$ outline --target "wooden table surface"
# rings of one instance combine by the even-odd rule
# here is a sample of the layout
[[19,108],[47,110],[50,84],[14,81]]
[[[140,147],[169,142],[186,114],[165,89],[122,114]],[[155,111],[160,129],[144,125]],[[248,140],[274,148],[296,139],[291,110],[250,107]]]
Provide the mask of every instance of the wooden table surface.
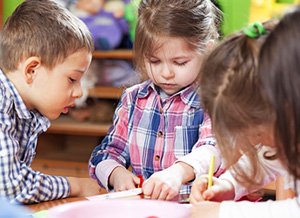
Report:
[[[38,212],[43,210],[47,210],[55,206],[57,206],[63,204],[79,201],[84,201],[89,199],[82,197],[68,197],[68,198],[50,201],[38,203],[36,204],[26,205],[27,208],[34,212]],[[190,196],[187,194],[183,194],[176,196],[173,200],[173,201],[178,202],[186,203],[185,200]],[[123,197],[121,198],[134,199],[140,199],[147,198],[149,197],[144,197],[144,195],[134,195],[136,196]]]
[[34,212],[38,212],[42,210],[47,210],[55,206],[68,203],[74,202],[78,201],[87,200],[89,199],[82,197],[68,197],[68,198],[56,200],[44,202],[39,203],[35,204],[28,205],[24,206],[27,207],[29,209]]

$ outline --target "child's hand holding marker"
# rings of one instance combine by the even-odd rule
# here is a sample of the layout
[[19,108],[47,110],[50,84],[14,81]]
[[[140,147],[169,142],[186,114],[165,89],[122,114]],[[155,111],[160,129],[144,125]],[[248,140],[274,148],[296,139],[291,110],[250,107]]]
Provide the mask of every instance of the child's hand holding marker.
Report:
[[235,195],[234,190],[232,183],[227,180],[217,178],[213,177],[213,184],[208,190],[207,187],[207,176],[202,176],[195,180],[195,181],[192,187],[190,197],[190,203],[194,204],[201,201],[211,200],[212,201],[217,201],[219,202],[225,200],[233,200]]
[[192,187],[190,197],[190,203],[194,204],[201,201],[209,200],[216,201],[229,200],[234,198],[234,190],[233,186],[229,181],[220,179],[213,177],[214,161],[214,156],[212,156],[212,157],[209,170],[209,174],[207,175],[202,176],[195,180],[195,181]]

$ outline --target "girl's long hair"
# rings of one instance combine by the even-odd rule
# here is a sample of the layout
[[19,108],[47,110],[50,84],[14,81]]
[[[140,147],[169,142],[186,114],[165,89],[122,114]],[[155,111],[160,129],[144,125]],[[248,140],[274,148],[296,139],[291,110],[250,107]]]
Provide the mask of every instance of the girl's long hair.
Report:
[[[265,96],[265,101],[270,101],[271,109],[275,112],[274,135],[279,157],[288,170],[290,174],[294,176],[295,180],[300,179],[300,42],[300,30],[299,26],[300,20],[300,11],[298,7],[296,11],[285,16],[271,34],[266,42],[263,46],[260,55],[258,73],[262,83],[261,93]],[[297,187],[294,188],[297,192]]]
[[[259,126],[272,122],[273,117],[260,94],[259,87],[259,80],[257,75],[258,57],[261,46],[276,22],[271,21],[264,24],[267,33],[256,38],[252,38],[245,35],[242,31],[229,36],[214,49],[204,60],[201,69],[199,82],[200,88],[200,100],[204,108],[210,116],[212,121],[212,127],[220,150],[226,162],[227,167],[232,166],[236,173],[236,179],[247,187],[252,188],[261,184],[263,176],[259,170],[259,159],[257,155],[258,146],[254,147],[249,141],[247,135],[252,130]],[[242,154],[246,155],[252,167],[246,167],[235,164]],[[267,154],[266,154],[265,158],[275,158]]]

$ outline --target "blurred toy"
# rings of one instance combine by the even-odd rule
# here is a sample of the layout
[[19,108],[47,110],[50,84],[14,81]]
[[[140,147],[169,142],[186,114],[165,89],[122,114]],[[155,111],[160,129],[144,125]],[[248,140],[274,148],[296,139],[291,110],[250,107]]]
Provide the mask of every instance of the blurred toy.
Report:
[[133,43],[134,39],[136,26],[138,18],[138,11],[137,13],[138,6],[141,0],[132,0],[127,4],[125,6],[124,13],[124,17],[128,23],[129,27],[129,37],[132,43]]
[[88,90],[97,86],[102,86],[123,87],[127,87],[131,86],[140,82],[141,80],[140,76],[134,70],[131,61],[121,60],[98,59],[94,59],[86,73],[82,76],[81,83],[83,95],[81,98],[75,100],[75,107],[79,108],[86,107],[86,102],[88,98]]
[[89,28],[93,36],[95,44],[95,48],[98,50],[110,50],[118,47],[121,43],[125,35],[128,35],[128,24],[124,17],[124,12],[125,4],[130,1],[122,0],[111,0],[107,1],[103,0],[79,0],[75,6],[71,7],[70,6],[70,10],[81,19]]
[[283,15],[292,11],[296,8],[293,8],[298,5],[300,2],[300,0],[263,0],[265,1],[259,0],[252,0],[251,3],[249,22],[250,23],[252,23],[256,21],[260,21],[263,22],[272,19],[281,19]]
[[81,83],[83,95],[81,98],[75,100],[75,108],[70,109],[70,116],[79,121],[83,121],[87,120],[92,122],[105,123],[112,121],[113,114],[115,110],[116,103],[108,99],[93,99],[89,98],[88,93],[90,89],[96,86],[105,86],[122,87],[126,87],[131,86],[140,82],[140,78],[139,74],[136,74],[130,61],[122,60],[96,59],[94,59],[86,73],[82,76]]

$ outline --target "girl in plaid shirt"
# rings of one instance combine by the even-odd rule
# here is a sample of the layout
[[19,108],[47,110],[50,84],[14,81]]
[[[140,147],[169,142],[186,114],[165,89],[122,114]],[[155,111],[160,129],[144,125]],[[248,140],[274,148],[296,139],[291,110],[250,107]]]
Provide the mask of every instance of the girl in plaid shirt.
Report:
[[[200,69],[203,53],[214,44],[218,37],[219,10],[208,0],[142,0],[138,9],[138,21],[134,44],[134,51],[137,70],[144,76],[145,82],[131,87],[124,91],[115,113],[112,125],[102,143],[95,148],[91,156],[89,167],[91,176],[98,181],[100,185],[108,190],[120,191],[134,188],[141,182],[137,175],[142,175],[146,180],[143,186],[143,193],[155,199],[163,199],[170,200],[179,193],[190,193],[190,185],[182,185],[192,180],[197,176],[208,172],[211,155],[216,155],[215,173],[217,172],[221,162],[211,130],[210,118],[203,112],[196,91],[198,87],[194,82],[198,75]],[[194,158],[183,157],[190,153],[194,149]],[[131,164],[132,172],[127,170]]]

